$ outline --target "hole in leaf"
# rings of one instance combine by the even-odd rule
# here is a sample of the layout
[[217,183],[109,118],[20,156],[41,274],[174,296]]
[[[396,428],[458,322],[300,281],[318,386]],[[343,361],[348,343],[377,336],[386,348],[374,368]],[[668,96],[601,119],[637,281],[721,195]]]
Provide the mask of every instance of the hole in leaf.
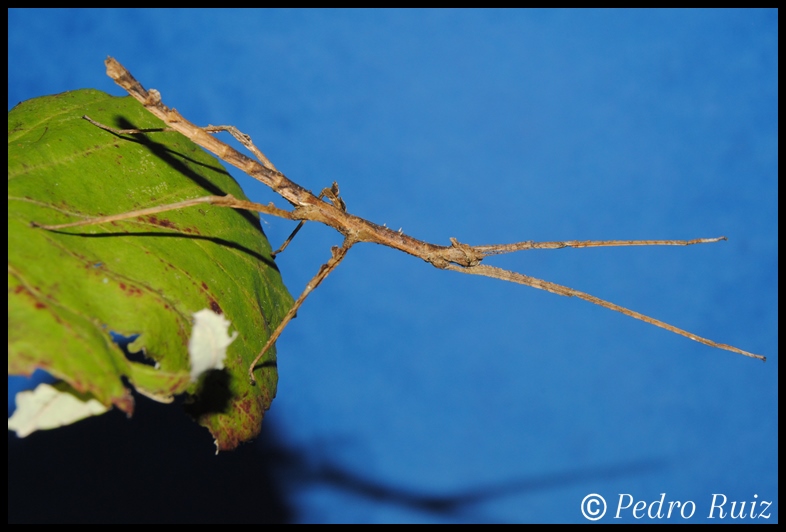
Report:
[[41,383],[53,383],[58,380],[46,371],[37,368],[31,376],[8,375],[8,416],[10,417],[16,409],[16,394],[22,391],[35,389]]
[[127,336],[121,334],[114,331],[110,331],[110,335],[113,341],[122,351],[128,360],[139,363],[155,367],[157,362],[146,356],[144,349],[132,353],[129,349],[129,345],[135,341],[139,336],[139,334],[134,334]]

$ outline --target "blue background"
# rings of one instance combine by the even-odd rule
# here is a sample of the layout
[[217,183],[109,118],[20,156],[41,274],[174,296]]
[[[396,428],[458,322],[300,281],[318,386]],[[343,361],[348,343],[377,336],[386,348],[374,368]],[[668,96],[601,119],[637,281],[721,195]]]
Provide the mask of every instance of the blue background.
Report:
[[[103,58],[111,54],[194,123],[237,125],[289,178],[315,191],[337,180],[349,211],[430,242],[502,243],[524,240],[655,239],[727,236],[730,241],[707,246],[533,251],[492,259],[488,263],[574,287],[713,339],[768,356],[767,364],[705,346],[591,304],[504,282],[438,270],[413,257],[375,245],[359,245],[306,303],[278,343],[280,386],[258,442],[215,458],[209,435],[175,408],[141,403],[132,421],[116,413],[20,440],[9,434],[9,520],[436,522],[584,521],[579,504],[587,493],[601,493],[609,503],[608,523],[622,492],[638,500],[695,501],[694,522],[707,519],[713,492],[737,501],[772,500],[769,523],[778,520],[778,457],[777,11],[289,11],[9,10],[8,104],[83,87],[123,94],[104,74]],[[296,296],[341,239],[336,232],[310,223],[277,260],[288,288]],[[232,170],[253,201],[285,203],[251,179]],[[290,233],[292,223],[266,216],[262,226],[275,247]]]

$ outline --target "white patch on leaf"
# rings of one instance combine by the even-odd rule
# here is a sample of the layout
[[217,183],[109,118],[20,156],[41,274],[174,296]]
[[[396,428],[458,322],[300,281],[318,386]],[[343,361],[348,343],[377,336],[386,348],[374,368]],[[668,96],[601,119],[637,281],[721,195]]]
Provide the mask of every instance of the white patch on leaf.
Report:
[[54,385],[42,382],[33,391],[24,391],[17,393],[16,398],[17,407],[14,413],[8,420],[8,429],[16,432],[18,437],[25,437],[38,430],[45,430],[71,424],[82,419],[107,412],[110,409],[94,398],[81,394],[65,383],[58,383]]
[[150,399],[163,404],[171,404],[174,400],[174,396],[165,394],[160,394],[153,392],[148,391],[138,386],[135,386],[136,391],[142,395]]
[[194,324],[188,347],[191,363],[191,381],[195,381],[205,372],[212,369],[223,369],[226,349],[235,339],[239,335],[236,330],[230,338],[228,331],[230,322],[220,315],[209,309],[204,309],[193,314]]

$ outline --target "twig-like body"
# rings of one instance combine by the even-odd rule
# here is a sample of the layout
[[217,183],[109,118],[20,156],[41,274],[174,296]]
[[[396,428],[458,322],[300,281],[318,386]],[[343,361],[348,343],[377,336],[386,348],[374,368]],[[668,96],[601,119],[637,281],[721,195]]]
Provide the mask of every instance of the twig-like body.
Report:
[[[335,184],[317,196],[284,176],[253,144],[248,136],[231,126],[211,126],[201,128],[186,120],[179,112],[164,105],[156,89],[148,91],[116,60],[110,57],[105,61],[108,75],[171,129],[180,133],[226,162],[268,186],[295,207],[291,212],[273,206],[238,200],[230,195],[224,197],[210,196],[138,211],[55,226],[40,226],[47,229],[56,229],[101,223],[177,209],[203,203],[240,209],[254,210],[292,220],[321,222],[339,231],[344,237],[344,245],[333,248],[333,255],[307,286],[290,311],[275,331],[249,370],[253,382],[253,366],[273,343],[308,295],[342,260],[351,246],[360,242],[371,242],[399,250],[420,258],[438,268],[499,279],[529,286],[564,296],[579,298],[662,328],[704,344],[762,360],[766,357],[701,337],[658,320],[568,287],[503,269],[479,264],[485,257],[529,249],[548,249],[614,246],[686,245],[717,242],[727,237],[680,240],[526,242],[510,244],[471,246],[452,238],[450,247],[430,244],[348,213]],[[210,134],[226,130],[251,151],[260,161],[253,160]],[[95,124],[116,134],[139,133],[139,130],[115,130],[91,121]]]

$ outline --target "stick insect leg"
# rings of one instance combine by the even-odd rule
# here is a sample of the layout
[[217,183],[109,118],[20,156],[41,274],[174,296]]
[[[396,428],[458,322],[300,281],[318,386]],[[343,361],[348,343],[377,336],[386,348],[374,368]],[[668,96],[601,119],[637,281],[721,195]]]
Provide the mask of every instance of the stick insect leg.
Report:
[[567,297],[576,297],[608,309],[616,311],[631,317],[661,328],[703,344],[713,347],[733,352],[761,360],[766,362],[766,357],[748,352],[727,344],[722,344],[681,329],[659,320],[580,291],[565,286],[518,273],[487,265],[478,265],[471,267],[463,267],[453,264],[449,264],[444,268],[451,270],[469,274],[476,274],[500,279],[521,284]]
[[298,233],[305,223],[305,221],[301,220],[293,231],[282,244],[279,248],[271,253],[271,257],[275,257],[286,248],[295,236]]
[[620,240],[598,241],[566,241],[538,242],[528,241],[509,244],[472,246],[473,249],[487,256],[509,253],[523,250],[536,249],[586,248],[593,247],[651,246],[661,245],[684,246],[718,242],[728,239],[724,236],[712,238],[701,238],[690,240]]
[[[228,132],[245,147],[251,151],[264,166],[274,171],[278,171],[270,160],[253,143],[250,136],[242,132],[233,126],[217,126],[209,125],[201,129],[209,133]],[[159,132],[167,132],[176,131],[172,128],[127,129],[116,129],[96,121],[85,115],[81,117],[92,124],[102,129],[118,135],[137,134]]]
[[250,136],[240,131],[234,126],[224,126],[226,125],[217,126],[209,125],[201,129],[209,133],[215,133],[224,131],[229,133],[244,146],[255,155],[258,160],[266,167],[276,172],[279,172],[273,164],[253,143]]
[[95,126],[106,131],[119,135],[138,134],[158,132],[170,132],[175,130],[171,128],[160,128],[138,129],[117,129],[103,124],[92,119],[86,115],[82,115],[82,119],[86,120]]
[[338,265],[344,258],[348,250],[355,242],[346,239],[341,246],[334,246],[331,250],[332,256],[327,263],[323,264],[318,272],[309,282],[302,293],[282,320],[276,329],[272,333],[265,345],[249,367],[249,374],[252,385],[257,383],[253,373],[257,364],[274,343],[287,325],[295,316],[298,310],[308,296]]
[[46,225],[31,221],[31,226],[49,230],[58,230],[73,227],[94,225],[135,218],[142,217],[201,204],[211,204],[216,206],[260,212],[292,220],[295,216],[290,212],[271,205],[265,205],[244,200],[239,200],[229,194],[225,196],[207,196],[164,205],[107,216],[89,218],[75,222],[52,225]]
[[[332,187],[323,189],[317,198],[320,199],[326,197],[337,207],[346,212],[346,206],[342,199],[339,198],[339,189],[337,183],[333,182]],[[274,257],[286,248],[305,223],[305,220],[301,220],[293,231],[277,250],[272,253],[273,258]]]

